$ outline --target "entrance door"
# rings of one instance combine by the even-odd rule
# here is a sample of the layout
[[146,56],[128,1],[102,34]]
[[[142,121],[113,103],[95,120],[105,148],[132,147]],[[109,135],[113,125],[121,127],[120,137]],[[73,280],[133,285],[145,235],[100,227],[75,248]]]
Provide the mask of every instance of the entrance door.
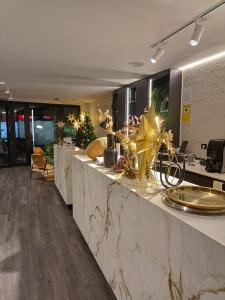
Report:
[[9,163],[9,154],[8,131],[7,112],[7,106],[4,104],[0,104],[0,166],[7,166]]
[[10,165],[25,165],[30,163],[31,152],[32,146],[32,140],[30,132],[29,119],[29,110],[27,105],[22,103],[17,104],[15,102],[12,106],[11,104],[9,110],[10,138]]

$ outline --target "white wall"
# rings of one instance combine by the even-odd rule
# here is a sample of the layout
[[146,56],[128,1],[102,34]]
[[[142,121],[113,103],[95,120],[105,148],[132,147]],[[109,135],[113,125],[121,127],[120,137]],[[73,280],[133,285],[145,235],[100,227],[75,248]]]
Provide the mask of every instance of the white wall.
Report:
[[183,71],[183,82],[182,101],[184,101],[184,88],[191,88],[191,118],[189,123],[181,123],[181,140],[188,140],[189,142],[187,151],[191,153],[195,153],[202,158],[206,158],[206,150],[201,150],[201,144],[206,143],[207,144],[210,139],[220,138],[225,140],[225,60],[224,58]]

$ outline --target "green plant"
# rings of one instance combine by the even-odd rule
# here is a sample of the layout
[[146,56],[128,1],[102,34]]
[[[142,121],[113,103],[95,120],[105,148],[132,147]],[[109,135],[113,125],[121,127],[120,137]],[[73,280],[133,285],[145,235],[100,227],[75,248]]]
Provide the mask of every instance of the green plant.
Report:
[[161,104],[164,98],[168,96],[168,92],[166,88],[164,87],[157,87],[153,89],[152,94],[152,101],[154,105],[155,109],[155,110],[158,114],[160,111]]
[[46,144],[44,148],[44,155],[47,159],[47,163],[53,165],[54,165],[54,148],[53,144]]

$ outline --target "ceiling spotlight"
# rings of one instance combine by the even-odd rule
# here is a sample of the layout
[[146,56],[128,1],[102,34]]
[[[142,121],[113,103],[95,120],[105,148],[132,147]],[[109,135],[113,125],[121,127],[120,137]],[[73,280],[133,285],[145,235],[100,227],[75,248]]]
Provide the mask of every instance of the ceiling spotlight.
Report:
[[0,79],[0,85],[5,85],[5,79],[4,81],[1,77]]
[[163,55],[164,55],[165,51],[164,49],[160,48],[157,46],[157,49],[155,53],[151,58],[151,62],[154,64],[158,62]]
[[196,22],[195,28],[190,41],[190,45],[194,47],[195,46],[197,46],[200,40],[204,30],[204,26],[201,24],[197,24]]
[[10,94],[10,92],[9,88],[7,88],[4,93],[6,94]]
[[11,93],[8,98],[8,100],[13,100],[13,95]]

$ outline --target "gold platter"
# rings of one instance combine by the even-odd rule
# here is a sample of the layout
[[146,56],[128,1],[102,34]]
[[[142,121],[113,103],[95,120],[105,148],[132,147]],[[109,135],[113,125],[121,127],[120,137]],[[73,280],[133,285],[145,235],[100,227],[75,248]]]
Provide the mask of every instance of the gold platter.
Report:
[[166,194],[170,201],[172,201],[180,205],[192,208],[195,208],[205,210],[224,210],[225,208],[225,192],[210,188],[198,186],[178,186],[180,187],[170,188],[166,190]]

